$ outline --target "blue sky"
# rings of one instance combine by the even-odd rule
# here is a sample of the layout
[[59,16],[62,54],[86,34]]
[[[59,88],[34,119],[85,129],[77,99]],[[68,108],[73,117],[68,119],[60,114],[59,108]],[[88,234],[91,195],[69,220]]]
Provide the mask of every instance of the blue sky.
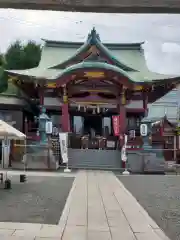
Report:
[[180,15],[158,15],[118,14],[99,14],[77,13],[42,11],[29,11],[6,9],[0,9],[0,30],[1,34],[0,43],[0,51],[5,51],[9,44],[17,39],[24,40],[32,39],[38,41],[42,38],[57,40],[80,41],[84,41],[86,38],[88,33],[94,25],[98,31],[103,42],[138,42],[145,41],[144,48],[148,66],[152,71],[169,74],[180,74]]

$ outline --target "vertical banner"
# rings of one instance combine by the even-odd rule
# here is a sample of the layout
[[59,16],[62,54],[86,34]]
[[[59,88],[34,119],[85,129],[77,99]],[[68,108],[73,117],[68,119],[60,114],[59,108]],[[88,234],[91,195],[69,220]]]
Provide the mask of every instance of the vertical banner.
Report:
[[127,160],[127,152],[126,154],[127,143],[128,137],[125,133],[124,138],[124,144],[121,150],[121,160],[124,162],[128,161]]
[[119,114],[118,116],[112,116],[113,124],[113,126],[114,136],[119,136],[120,132],[119,118]]
[[125,135],[124,140],[124,145],[126,149],[127,147],[128,135],[125,134],[124,137]]
[[61,155],[62,157],[63,163],[68,163],[68,133],[59,133],[59,138],[61,151]]

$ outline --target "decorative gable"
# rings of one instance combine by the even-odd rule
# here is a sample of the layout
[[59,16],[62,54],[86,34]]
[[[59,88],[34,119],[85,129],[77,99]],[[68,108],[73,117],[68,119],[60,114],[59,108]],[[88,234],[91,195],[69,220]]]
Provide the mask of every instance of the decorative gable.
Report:
[[95,51],[97,52],[92,52],[87,56],[89,57],[87,57],[82,61],[91,61],[96,62],[94,61],[108,63],[110,62],[102,56],[101,57],[101,53],[98,52],[100,51]]
[[87,41],[79,48],[75,54],[64,62],[58,65],[56,65],[50,68],[59,69],[64,69],[68,67],[66,66],[71,66],[82,62],[83,61],[90,61],[90,59],[97,62],[102,62],[117,66],[115,67],[118,67],[124,71],[136,71],[136,70],[118,61],[112,54],[109,50],[101,41],[99,35],[96,31],[94,27],[88,36]]

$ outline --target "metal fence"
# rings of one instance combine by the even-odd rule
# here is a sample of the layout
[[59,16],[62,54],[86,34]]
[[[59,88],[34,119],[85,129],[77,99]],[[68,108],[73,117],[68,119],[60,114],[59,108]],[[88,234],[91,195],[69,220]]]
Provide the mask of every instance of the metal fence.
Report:
[[1,147],[0,156],[1,169],[2,168],[7,168],[22,169],[26,168],[27,169],[43,169],[41,170],[50,169],[57,169],[57,168],[61,163],[61,153],[60,148],[59,141],[55,139],[52,139],[48,144],[44,145],[39,144],[36,142],[29,144],[31,143],[24,144],[26,143],[13,143],[10,147],[6,147],[6,149],[5,149]]

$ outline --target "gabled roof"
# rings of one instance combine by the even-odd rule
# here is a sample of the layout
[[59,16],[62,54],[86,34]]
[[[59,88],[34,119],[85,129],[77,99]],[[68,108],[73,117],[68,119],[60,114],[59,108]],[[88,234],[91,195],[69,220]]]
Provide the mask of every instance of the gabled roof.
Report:
[[[95,46],[107,56],[113,63],[114,64],[122,69],[126,71],[136,71],[136,69],[134,69],[125,64],[124,64],[116,59],[115,55],[114,57],[113,55],[105,45],[103,44],[102,43],[99,36],[96,31],[94,27],[88,36],[87,41],[79,48],[78,49],[75,54],[70,57],[71,58],[66,59],[66,62],[72,61],[76,59],[81,53],[87,51],[91,46]],[[60,63],[60,64],[50,67],[53,68],[61,68],[62,64],[64,64],[65,63]]]
[[[42,38],[42,39],[48,47],[53,47],[58,48],[56,47],[65,48],[73,48],[77,49],[81,47],[84,43],[85,42],[79,42],[61,41],[51,40]],[[130,50],[134,49],[139,50],[141,49],[141,45],[145,43],[143,42],[137,42],[133,43],[103,43],[108,49],[113,50],[132,49]],[[93,29],[89,35],[88,34],[88,38],[94,30],[95,30],[96,34],[100,40],[99,33],[98,35],[95,29],[96,28],[93,28]]]
[[180,89],[175,89],[171,91],[163,97],[158,100],[152,104],[148,104],[148,116],[143,119],[145,120],[149,120],[153,122],[154,122],[158,121],[162,119],[166,116],[167,120],[172,123],[177,123],[177,122],[179,119],[179,112],[180,102],[179,98],[180,94]]
[[71,59],[75,58],[83,51],[87,50],[91,45],[95,44],[100,51],[110,58],[113,65],[119,68],[119,71],[124,71],[130,80],[131,79],[134,83],[151,83],[154,81],[163,81],[167,79],[179,81],[179,76],[165,75],[152,72],[148,69],[144,55],[143,49],[141,47],[141,43],[137,43],[109,44],[103,44],[100,39],[95,29],[93,29],[88,36],[87,40],[84,44],[80,43],[61,42],[57,41],[45,40],[45,45],[43,49],[40,63],[38,67],[36,68],[24,70],[16,70],[6,71],[12,75],[27,77],[30,81],[38,79],[56,80],[57,76],[60,76],[63,70],[62,65],[66,63]]
[[71,66],[63,70],[57,77],[58,78],[62,78],[60,77],[66,74],[71,73],[78,70],[83,69],[87,70],[87,69],[91,70],[92,69],[98,69],[109,70],[115,72],[120,75],[123,76],[127,77],[132,83],[133,81],[133,80],[128,74],[128,72],[127,72],[122,69],[117,67],[118,66],[113,65],[103,62],[97,62],[85,61]]

